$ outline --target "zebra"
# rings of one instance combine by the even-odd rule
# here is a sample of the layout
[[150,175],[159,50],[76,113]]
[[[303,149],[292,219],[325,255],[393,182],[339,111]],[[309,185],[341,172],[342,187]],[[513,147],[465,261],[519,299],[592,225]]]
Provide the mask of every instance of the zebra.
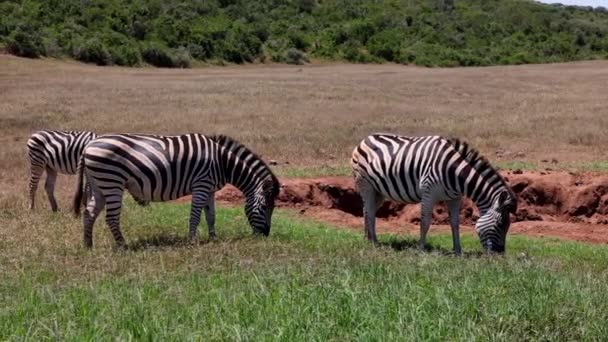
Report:
[[[97,133],[86,131],[67,131],[41,130],[32,134],[28,140],[27,147],[30,164],[29,199],[30,203],[29,208],[35,210],[35,197],[39,182],[45,170],[47,174],[45,185],[45,190],[53,212],[57,212],[59,208],[54,193],[55,185],[58,173],[72,175],[76,173],[79,161],[83,151],[86,145],[97,137]],[[137,203],[143,206],[149,204],[136,198]]]
[[96,133],[85,131],[64,131],[42,130],[32,134],[28,140],[27,144],[28,154],[30,162],[30,173],[29,190],[30,210],[35,210],[35,197],[40,179],[46,170],[47,175],[45,183],[45,190],[53,212],[58,211],[58,207],[54,192],[55,185],[58,173],[71,175],[76,173],[78,164],[83,150],[87,143],[96,138]]
[[83,179],[85,175],[90,183],[92,192],[83,214],[84,244],[87,249],[93,247],[92,229],[97,216],[106,207],[106,222],[114,238],[117,248],[127,248],[120,229],[120,218],[123,193],[125,189],[145,200],[159,202],[169,201],[191,194],[192,200],[189,227],[189,240],[195,240],[202,209],[204,209],[210,239],[215,239],[215,204],[214,193],[228,183],[245,193],[245,212],[254,234],[269,235],[275,200],[280,190],[280,182],[263,160],[241,143],[225,135],[206,136],[198,134],[167,136],[136,134],[108,134],[97,138],[86,146],[79,167],[79,182],[74,199],[74,215],[79,216],[83,193]]
[[375,214],[384,199],[402,203],[421,203],[420,237],[417,248],[424,249],[427,233],[431,223],[433,206],[440,201],[445,201],[447,205],[453,241],[453,253],[461,254],[459,231],[459,213],[462,196],[470,197],[480,210],[480,216],[476,224],[476,230],[483,248],[489,253],[504,253],[506,236],[510,223],[510,213],[515,213],[517,208],[517,198],[505,181],[486,159],[467,143],[456,138],[449,138],[438,136],[409,137],[395,134],[375,133],[366,137],[353,150],[351,163],[356,190],[362,198],[364,215],[365,236],[370,242],[377,243],[375,228]]

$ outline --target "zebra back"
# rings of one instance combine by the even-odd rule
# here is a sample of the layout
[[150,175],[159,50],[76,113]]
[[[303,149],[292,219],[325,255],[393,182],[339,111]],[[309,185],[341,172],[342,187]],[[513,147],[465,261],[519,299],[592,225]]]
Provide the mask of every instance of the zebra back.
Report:
[[41,130],[31,135],[27,143],[28,153],[32,168],[41,168],[48,167],[60,173],[67,174],[75,174],[80,157],[86,145],[92,140],[96,138],[96,134],[88,131],[67,131]]

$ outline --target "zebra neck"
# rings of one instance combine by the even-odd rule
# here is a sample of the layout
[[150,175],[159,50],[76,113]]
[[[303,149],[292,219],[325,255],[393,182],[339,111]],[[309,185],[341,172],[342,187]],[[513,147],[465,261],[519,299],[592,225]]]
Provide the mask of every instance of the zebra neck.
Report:
[[225,183],[229,183],[244,193],[247,197],[251,196],[261,183],[263,178],[263,173],[260,169],[255,167],[256,161],[244,161],[237,158],[233,154],[222,158],[222,169]]
[[496,195],[505,185],[500,176],[495,171],[486,169],[484,172],[478,172],[474,169],[470,169],[468,173],[459,177],[461,187],[463,194],[474,202],[481,212],[486,212],[491,206]]

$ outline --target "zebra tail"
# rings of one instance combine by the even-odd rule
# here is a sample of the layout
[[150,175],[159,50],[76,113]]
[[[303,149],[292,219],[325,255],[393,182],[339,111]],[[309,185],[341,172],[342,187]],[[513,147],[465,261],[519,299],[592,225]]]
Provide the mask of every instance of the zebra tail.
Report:
[[79,217],[81,213],[80,210],[83,203],[83,199],[84,191],[83,192],[84,184],[84,153],[80,159],[77,172],[78,174],[78,183],[77,187],[73,201],[73,212],[75,217]]

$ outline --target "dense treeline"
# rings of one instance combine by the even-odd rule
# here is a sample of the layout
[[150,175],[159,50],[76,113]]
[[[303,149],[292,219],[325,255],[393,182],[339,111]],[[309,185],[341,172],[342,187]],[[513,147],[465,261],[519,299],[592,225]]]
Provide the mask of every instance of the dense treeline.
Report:
[[84,62],[133,66],[146,63],[162,67],[189,67],[193,61],[245,63],[259,61],[302,63],[310,58],[337,59],[363,63],[389,61],[430,66],[460,66],[551,62],[608,57],[608,12],[603,8],[588,8],[545,5],[526,0],[187,0],[136,0],[130,1],[108,0],[5,0],[0,5],[0,43],[9,53],[29,57],[47,56],[58,57],[68,56]]

